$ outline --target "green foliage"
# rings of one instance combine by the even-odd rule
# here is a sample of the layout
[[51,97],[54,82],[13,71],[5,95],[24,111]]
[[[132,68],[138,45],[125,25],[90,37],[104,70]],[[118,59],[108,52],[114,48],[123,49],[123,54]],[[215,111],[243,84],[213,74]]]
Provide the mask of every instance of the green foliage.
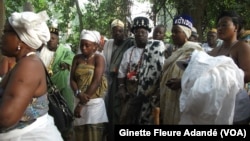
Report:
[[110,26],[111,21],[117,18],[123,21],[126,21],[126,12],[125,8],[126,10],[128,4],[125,4],[128,1],[122,0],[115,0],[117,1],[109,0],[102,0],[102,1],[99,6],[100,7],[96,7],[93,3],[86,4],[84,9],[82,18],[80,20],[84,21],[83,22],[83,28],[86,29],[91,29],[99,31],[101,34],[109,38],[111,37]]
[[[205,38],[206,32],[208,29],[216,27],[216,20],[218,16],[219,13],[223,10],[233,10],[240,14],[246,22],[245,28],[249,29],[250,27],[250,18],[248,18],[250,14],[250,11],[247,9],[250,9],[250,1],[248,0],[224,0],[220,1],[216,0],[200,0],[204,2],[200,4],[194,4],[198,2],[195,0],[165,0],[165,5],[169,6],[162,6],[162,0],[150,0],[151,3],[153,3],[154,7],[158,8],[161,7],[164,12],[169,13],[170,17],[173,18],[170,11],[174,9],[178,10],[177,11],[177,14],[183,13],[190,14],[195,17],[195,16],[200,14],[201,13],[202,13],[202,17],[197,18],[199,19],[195,19],[196,21],[201,22],[201,29],[200,33],[203,38]],[[161,16],[158,12],[154,14]],[[173,6],[175,7],[170,7],[169,5],[175,5]],[[200,7],[206,7],[201,9]],[[159,16],[158,19],[160,18]]]
[[[23,10],[23,6],[26,2],[30,2],[34,7],[35,12],[46,10],[51,19],[58,19],[58,26],[60,30],[60,42],[64,43],[68,43],[72,44],[74,52],[77,48],[79,43],[79,37],[81,29],[95,30],[99,31],[103,35],[109,38],[111,37],[110,26],[110,22],[114,19],[118,18],[126,23],[126,16],[130,19],[130,13],[128,10],[131,5],[132,0],[101,0],[101,3],[93,3],[97,0],[93,0],[81,8],[81,12],[77,10],[75,5],[77,0],[18,0],[18,2],[10,0],[5,0],[6,16],[10,16],[10,12],[11,13],[16,11],[19,12]],[[216,27],[216,19],[220,11],[225,10],[234,10],[240,14],[246,21],[246,27],[250,29],[250,19],[247,17],[250,15],[250,11],[246,9],[250,9],[250,0],[224,0],[220,1],[216,0],[209,0],[205,3],[203,3],[205,8],[203,9],[199,9],[202,5],[194,5],[193,0],[188,1],[186,0],[137,0],[143,2],[150,1],[153,7],[157,13],[151,14],[150,12],[150,16],[157,16],[157,24],[160,23],[167,25],[168,28],[171,28],[173,18],[175,14],[187,11],[189,12],[193,10],[196,11],[192,14],[200,13],[204,13],[203,17],[195,20],[201,21],[202,30],[201,32],[205,34],[207,30],[211,28]],[[171,43],[171,33],[169,30],[166,34],[166,41]],[[198,8],[200,11],[196,12]]]
[[171,32],[167,32],[166,31],[165,36],[164,42],[168,43],[172,43],[170,44],[174,43],[172,41],[171,35],[173,34]]

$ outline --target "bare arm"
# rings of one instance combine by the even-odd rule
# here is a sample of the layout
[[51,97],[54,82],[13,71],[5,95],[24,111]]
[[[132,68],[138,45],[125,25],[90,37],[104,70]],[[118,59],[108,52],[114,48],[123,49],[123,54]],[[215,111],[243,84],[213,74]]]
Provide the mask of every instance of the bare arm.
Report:
[[[237,53],[235,58],[233,53],[233,57],[233,58],[237,64],[239,68],[241,68],[244,72],[245,75],[244,78],[245,83],[250,82],[250,45],[244,42],[240,42],[238,46],[237,47]],[[231,51],[233,52],[233,50]]]
[[46,81],[45,76],[44,69],[41,63],[38,59],[34,60],[26,59],[21,60],[13,70],[10,76],[7,84],[4,90],[2,102],[0,106],[0,128],[5,128],[10,127],[16,124],[21,118],[28,105],[31,101],[33,97],[37,97],[40,96],[46,92]]
[[74,74],[76,69],[77,63],[77,59],[79,55],[77,55],[73,58],[72,67],[71,65],[70,79],[70,84],[71,88],[73,91],[74,92],[79,89],[76,82],[75,75]]
[[95,58],[95,68],[93,77],[92,81],[90,85],[85,92],[85,94],[89,95],[91,97],[93,95],[100,84],[102,79],[102,77],[104,73],[105,66],[105,62],[104,57],[99,54],[96,54],[94,60]]

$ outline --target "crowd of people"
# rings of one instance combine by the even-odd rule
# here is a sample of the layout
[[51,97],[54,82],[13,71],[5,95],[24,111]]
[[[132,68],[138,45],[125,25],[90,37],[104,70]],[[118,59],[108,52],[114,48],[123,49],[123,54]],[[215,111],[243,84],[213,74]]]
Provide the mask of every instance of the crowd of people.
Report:
[[[191,124],[221,124],[234,125],[243,124],[248,125],[250,120],[250,101],[246,86],[250,81],[250,45],[244,29],[244,23],[240,16],[233,11],[224,11],[217,17],[217,27],[207,31],[207,41],[203,43],[199,42],[197,31],[193,24],[193,18],[187,15],[178,15],[174,17],[171,30],[172,43],[165,42],[166,26],[159,24],[153,30],[147,17],[139,16],[134,18],[131,27],[132,37],[126,37],[125,32],[125,23],[119,19],[113,20],[110,25],[112,35],[111,39],[105,39],[97,30],[82,30],[79,40],[79,53],[73,53],[71,49],[60,43],[60,30],[56,27],[48,26],[47,22],[49,18],[45,10],[38,13],[29,11],[12,13],[6,22],[1,40],[1,53],[5,56],[1,63],[0,104],[0,139],[4,141],[27,141],[37,137],[42,141],[115,141],[114,135],[115,125],[168,125]],[[45,69],[48,71],[53,82],[58,87],[75,117],[71,127],[65,131],[61,131],[55,126],[55,122],[48,112],[47,86]],[[153,37],[149,39],[149,33],[153,31]]]

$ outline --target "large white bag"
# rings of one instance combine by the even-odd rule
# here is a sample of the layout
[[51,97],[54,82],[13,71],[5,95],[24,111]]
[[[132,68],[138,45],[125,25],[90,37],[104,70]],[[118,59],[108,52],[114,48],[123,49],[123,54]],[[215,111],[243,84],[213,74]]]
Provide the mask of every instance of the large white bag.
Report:
[[190,61],[182,76],[182,92],[180,98],[180,105],[181,117],[180,124],[233,124],[235,105],[236,96],[239,90],[243,89],[244,83],[244,74],[242,70],[238,68],[238,67],[230,57],[223,56],[213,57],[202,51],[193,51]]

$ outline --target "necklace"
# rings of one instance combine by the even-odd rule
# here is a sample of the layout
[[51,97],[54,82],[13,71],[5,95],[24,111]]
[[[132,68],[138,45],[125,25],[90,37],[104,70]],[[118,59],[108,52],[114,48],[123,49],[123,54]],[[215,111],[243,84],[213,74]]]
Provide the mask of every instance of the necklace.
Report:
[[53,54],[53,56],[47,68],[49,75],[52,76],[53,74],[52,65],[54,61],[55,57],[55,54]]
[[36,54],[36,52],[30,52],[25,55],[28,56]]
[[137,81],[138,79],[139,70],[141,66],[143,59],[143,57],[145,49],[144,48],[140,56],[140,59],[138,60],[137,67],[135,66],[134,70],[130,69],[132,68],[131,63],[132,65],[132,57],[131,57],[135,48],[136,47],[134,47],[131,52],[130,55],[129,62],[127,68],[128,73],[127,71],[127,77],[129,80],[133,80]]
[[89,57],[88,58],[86,57],[82,58],[84,59],[84,64],[88,64],[88,61],[92,58],[94,57],[95,53],[94,53]]
[[217,53],[217,56],[220,55],[230,56],[230,52],[232,48],[238,41],[238,40],[234,41],[228,48],[226,47],[225,47],[224,43],[221,47],[220,45],[220,48]]

